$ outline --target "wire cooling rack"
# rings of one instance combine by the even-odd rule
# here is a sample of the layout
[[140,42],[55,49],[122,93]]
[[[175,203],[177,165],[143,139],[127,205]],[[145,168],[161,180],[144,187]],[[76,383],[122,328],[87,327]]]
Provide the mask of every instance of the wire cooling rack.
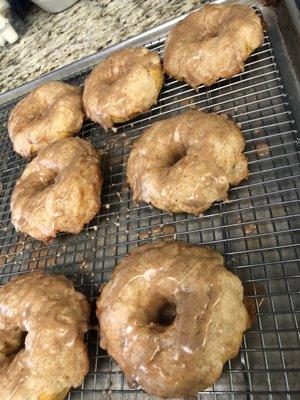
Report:
[[[212,387],[198,395],[199,399],[299,399],[300,389],[299,288],[299,218],[299,156],[296,146],[296,127],[269,36],[266,33],[264,43],[247,61],[244,72],[229,80],[221,80],[209,88],[202,87],[196,92],[184,84],[167,77],[157,105],[148,112],[128,123],[121,124],[116,131],[105,132],[96,124],[86,122],[80,135],[104,151],[103,162],[104,181],[101,212],[76,236],[61,234],[49,246],[16,232],[10,222],[10,195],[27,162],[14,152],[7,134],[7,118],[16,100],[0,108],[1,195],[0,202],[0,284],[4,284],[13,276],[30,270],[43,269],[48,272],[65,274],[74,281],[77,289],[86,294],[93,304],[98,295],[100,285],[108,280],[116,263],[135,246],[146,242],[178,239],[197,244],[211,245],[225,256],[226,265],[242,279],[248,294],[255,302],[256,316],[253,327],[245,335],[239,356],[226,364],[221,377]],[[133,203],[130,190],[126,183],[126,163],[133,142],[151,123],[184,111],[191,107],[196,107],[209,112],[225,112],[230,114],[241,127],[246,141],[246,153],[249,160],[250,175],[248,180],[229,190],[229,202],[214,205],[200,218],[185,214],[168,214],[144,204],[139,206]],[[71,391],[68,398],[72,400],[123,399],[147,399],[151,397],[141,391],[129,389],[118,365],[98,346],[97,323],[93,311],[93,328],[86,334],[90,357],[90,370],[82,386]],[[81,86],[90,70],[86,70],[65,80]],[[146,46],[163,54],[164,37]]]

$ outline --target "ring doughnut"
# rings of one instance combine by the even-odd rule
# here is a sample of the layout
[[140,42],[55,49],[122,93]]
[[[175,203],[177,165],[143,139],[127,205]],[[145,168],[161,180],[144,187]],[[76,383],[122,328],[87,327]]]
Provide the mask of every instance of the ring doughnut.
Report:
[[100,207],[100,194],[102,183],[102,178],[99,168],[99,154],[87,140],[71,137],[51,144],[40,152],[27,166],[17,182],[12,194],[11,206],[12,222],[16,229],[46,243],[50,242],[59,232],[69,232],[77,235],[82,229],[84,224],[89,222],[97,213]]
[[204,7],[199,11],[193,12],[171,29],[165,44],[164,71],[178,80],[187,82],[193,88],[203,84],[207,86],[211,85],[220,78],[229,78],[244,70],[244,62],[254,50],[262,44],[264,39],[262,24],[259,17],[250,6],[241,4],[229,5],[221,5],[211,4]]
[[180,212],[186,212],[199,215],[209,208],[213,202],[227,199],[227,192],[230,185],[236,185],[248,176],[247,160],[243,153],[245,143],[241,132],[237,125],[225,114],[219,115],[212,113],[208,114],[197,110],[191,110],[183,114],[155,123],[146,130],[134,144],[128,160],[127,171],[127,180],[133,192],[133,199],[137,202],[144,202],[149,203],[162,210],[175,213]]
[[9,117],[8,129],[15,151],[25,157],[36,155],[41,149],[56,141],[73,135],[79,132],[82,126],[84,118],[84,113],[81,94],[81,89],[65,83],[55,81],[43,84],[34,90],[16,105]]
[[100,345],[113,357],[123,370],[130,386],[140,385],[147,393],[163,398],[178,398],[196,395],[199,390],[204,390],[215,382],[220,375],[225,362],[238,354],[244,332],[250,325],[249,315],[243,301],[243,287],[238,277],[223,267],[223,259],[221,255],[209,248],[190,245],[182,242],[162,242],[154,244],[148,244],[137,247],[117,265],[109,282],[102,290],[97,302],[97,314],[100,326]]
[[85,81],[83,97],[83,103],[87,115],[91,120],[100,124],[105,129],[111,128],[113,124],[127,121],[132,119],[139,114],[149,110],[152,105],[156,103],[164,79],[160,59],[158,54],[145,48],[132,48],[114,52],[97,66],[94,69]]
[[[88,371],[89,361],[86,347],[83,340],[87,327],[89,316],[89,306],[85,296],[74,290],[73,285],[69,280],[62,276],[45,275],[40,273],[28,273],[18,277],[0,288],[0,400],[63,400],[72,386],[76,387],[80,385]],[[25,340],[24,345],[24,336],[27,332]]]

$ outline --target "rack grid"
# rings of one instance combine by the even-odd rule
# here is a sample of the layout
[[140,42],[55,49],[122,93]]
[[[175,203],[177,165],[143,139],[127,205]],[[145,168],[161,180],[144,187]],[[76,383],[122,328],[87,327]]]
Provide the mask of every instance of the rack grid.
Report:
[[[244,283],[246,292],[255,302],[256,316],[252,329],[246,332],[239,356],[226,364],[221,377],[212,387],[198,395],[198,399],[279,399],[298,399],[300,395],[299,275],[299,179],[300,175],[299,156],[296,144],[297,129],[268,33],[266,33],[264,44],[249,57],[243,72],[228,80],[221,80],[209,88],[200,86],[198,91],[167,77],[158,102],[150,111],[129,122],[119,125],[116,132],[106,131],[87,120],[79,136],[92,142],[95,147],[103,150],[102,164],[104,179],[101,211],[77,236],[61,234],[49,246],[15,231],[10,221],[10,195],[27,162],[14,152],[7,133],[7,118],[16,100],[0,107],[0,155],[1,159],[0,230],[0,285],[6,282],[12,277],[30,270],[42,269],[49,273],[64,274],[74,281],[76,288],[88,296],[94,306],[101,284],[107,281],[115,264],[136,245],[159,240],[182,240],[195,244],[210,245],[224,255],[227,267],[237,274]],[[197,107],[208,112],[227,112],[240,125],[246,141],[246,154],[249,160],[250,175],[248,180],[230,189],[228,202],[215,204],[201,217],[184,214],[169,214],[144,204],[138,206],[132,201],[131,192],[126,182],[126,163],[133,141],[152,123],[184,111],[191,107]],[[127,399],[147,399],[151,397],[139,390],[129,389],[120,367],[99,347],[96,318],[93,311],[91,329],[86,336],[90,357],[90,370],[82,386],[71,391],[68,400]],[[65,79],[68,82],[82,86],[90,68]],[[146,45],[163,55],[164,37]]]

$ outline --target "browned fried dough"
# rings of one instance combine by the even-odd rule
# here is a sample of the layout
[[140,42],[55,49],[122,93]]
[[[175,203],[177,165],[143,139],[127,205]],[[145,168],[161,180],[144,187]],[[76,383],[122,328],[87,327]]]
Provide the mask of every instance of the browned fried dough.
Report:
[[214,201],[226,200],[229,185],[236,185],[248,176],[247,160],[243,153],[245,143],[241,132],[237,125],[225,115],[209,114],[196,110],[191,110],[183,114],[155,123],[141,135],[134,145],[129,157],[127,169],[127,178],[133,193],[133,199],[137,202],[146,202],[168,212],[186,212],[199,215],[209,208]]
[[149,110],[152,105],[156,103],[158,95],[163,84],[163,74],[160,59],[158,54],[143,48],[132,48],[115,52],[109,56],[97,66],[87,78],[85,84],[83,96],[83,103],[87,116],[107,129],[112,127],[114,123],[121,123],[129,120],[141,113]]
[[80,233],[84,224],[90,221],[97,213],[100,207],[100,195],[102,183],[102,178],[99,168],[99,154],[88,141],[77,138],[67,138],[60,141],[53,143],[39,153],[37,157],[30,162],[17,182],[13,192],[11,202],[12,222],[16,229],[46,243],[50,241],[60,232]]
[[81,94],[81,89],[61,82],[50,82],[42,85],[37,88],[17,104],[10,115],[8,125],[9,134],[14,146],[14,150],[25,157],[34,155],[50,144],[61,139],[71,136],[79,132],[82,126],[84,118],[84,113]]
[[[89,317],[89,306],[85,297],[80,293],[74,290],[72,283],[63,276],[46,275],[39,273],[22,275],[0,288],[0,400],[63,400],[72,386],[76,387],[80,385],[88,371],[89,365],[88,354],[83,338],[87,328]],[[27,334],[24,345],[24,336],[26,332]]]
[[263,43],[264,38],[261,20],[250,6],[240,4],[230,5],[220,5],[212,4],[204,7],[199,11],[192,12],[183,20],[178,23],[170,32],[166,41],[164,63],[164,71],[178,80],[183,80],[193,87],[203,84],[209,86],[221,78],[229,78],[244,70],[244,62],[254,50]]
[[219,377],[225,362],[238,354],[242,339],[243,332],[249,327],[249,316],[243,302],[243,288],[240,279],[223,267],[223,257],[211,248],[189,245],[182,242],[162,242],[137,247],[117,265],[109,282],[104,287],[97,302],[97,314],[100,326],[100,345],[117,361],[124,372],[130,386],[140,385],[147,393],[164,398],[178,398],[192,396],[212,385]]

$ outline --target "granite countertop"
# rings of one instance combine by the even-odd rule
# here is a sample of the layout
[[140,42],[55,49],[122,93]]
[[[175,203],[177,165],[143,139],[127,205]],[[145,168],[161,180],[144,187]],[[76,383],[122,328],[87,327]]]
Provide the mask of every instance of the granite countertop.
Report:
[[0,93],[10,90],[44,74],[82,58],[139,33],[191,10],[197,7],[202,2],[194,0],[119,0],[81,0],[69,9],[59,14],[50,14],[40,9],[33,7],[27,17],[26,31],[17,43],[6,49],[0,49]]

